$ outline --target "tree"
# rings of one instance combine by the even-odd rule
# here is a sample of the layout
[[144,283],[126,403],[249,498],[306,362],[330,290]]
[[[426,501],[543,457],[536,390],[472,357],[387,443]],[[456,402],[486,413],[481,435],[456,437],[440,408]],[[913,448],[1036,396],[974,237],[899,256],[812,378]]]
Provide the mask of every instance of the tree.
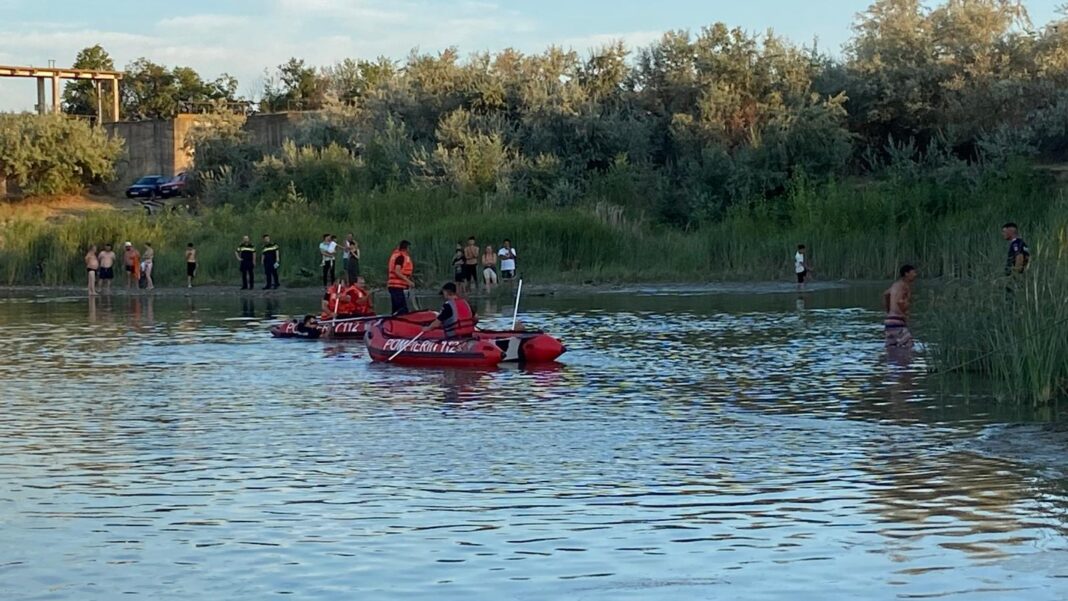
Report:
[[90,126],[86,121],[60,114],[25,114],[0,114],[0,178],[13,181],[30,195],[76,193],[89,184],[114,179],[114,162],[123,150],[120,138],[109,138],[102,129]]
[[307,66],[304,60],[293,57],[283,64],[278,66],[275,75],[268,74],[261,102],[261,109],[268,111],[293,110],[312,110],[320,108],[324,102],[327,89],[327,79],[319,76],[314,67]]
[[[63,95],[63,111],[68,114],[97,116],[100,103],[97,95],[97,91],[95,82],[83,80],[76,80],[65,83]],[[114,61],[101,45],[95,45],[83,49],[78,53],[73,64],[73,68],[78,69],[105,70],[115,70]],[[109,114],[112,104],[112,92],[109,84],[101,90],[104,112]],[[114,120],[115,115],[106,115]]]
[[123,87],[123,101],[124,111],[128,119],[167,119],[183,112],[201,112],[215,110],[229,102],[236,102],[237,79],[225,73],[212,82],[206,82],[197,71],[189,67],[177,66],[171,69],[142,57],[127,66]]

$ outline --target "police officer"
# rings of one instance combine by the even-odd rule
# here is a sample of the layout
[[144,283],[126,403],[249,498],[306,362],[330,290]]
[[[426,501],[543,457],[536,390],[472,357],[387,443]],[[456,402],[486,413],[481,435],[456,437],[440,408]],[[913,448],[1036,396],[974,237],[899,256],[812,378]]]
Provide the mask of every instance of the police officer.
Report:
[[261,251],[261,257],[265,273],[266,283],[264,290],[279,288],[278,269],[280,265],[280,253],[278,245],[272,242],[269,234],[263,234],[263,247]]
[[242,290],[250,290],[254,289],[255,248],[251,243],[248,235],[242,237],[242,241],[235,251],[235,256],[239,262],[242,279]]

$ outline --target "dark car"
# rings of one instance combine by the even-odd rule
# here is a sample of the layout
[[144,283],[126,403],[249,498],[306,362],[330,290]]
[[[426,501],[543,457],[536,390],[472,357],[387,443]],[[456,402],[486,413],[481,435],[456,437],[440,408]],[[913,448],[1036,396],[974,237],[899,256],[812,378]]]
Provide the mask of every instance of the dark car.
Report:
[[125,191],[127,198],[154,198],[162,196],[161,191],[161,186],[167,182],[168,178],[156,175],[146,176],[139,179]]
[[182,196],[191,196],[191,191],[187,172],[180,172],[173,178],[160,186],[160,196],[163,198],[168,198]]

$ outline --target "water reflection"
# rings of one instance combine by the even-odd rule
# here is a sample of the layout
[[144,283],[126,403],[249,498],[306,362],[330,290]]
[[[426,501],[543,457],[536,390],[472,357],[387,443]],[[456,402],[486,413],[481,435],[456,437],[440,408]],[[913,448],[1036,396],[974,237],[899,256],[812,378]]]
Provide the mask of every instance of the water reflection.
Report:
[[[17,598],[111,599],[120,590],[152,598],[260,598],[285,592],[308,598],[800,598],[1064,598],[1067,434],[1059,425],[1004,425],[991,404],[931,384],[921,355],[898,361],[883,352],[878,314],[855,302],[813,293],[797,297],[532,299],[524,303],[523,321],[561,335],[570,347],[564,365],[484,371],[420,370],[370,364],[361,343],[270,340],[264,329],[271,315],[304,312],[317,298],[101,298],[98,305],[79,302],[0,302],[0,329],[8,359],[0,363],[7,389],[0,414],[0,570]],[[478,307],[488,326],[508,325],[511,308],[503,304]]]

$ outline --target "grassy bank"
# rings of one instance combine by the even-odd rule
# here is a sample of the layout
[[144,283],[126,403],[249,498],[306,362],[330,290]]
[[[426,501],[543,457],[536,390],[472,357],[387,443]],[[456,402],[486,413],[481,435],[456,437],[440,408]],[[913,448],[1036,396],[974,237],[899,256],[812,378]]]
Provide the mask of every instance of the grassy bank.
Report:
[[454,242],[473,233],[482,245],[510,238],[519,251],[523,276],[544,282],[704,281],[711,279],[790,279],[794,247],[803,241],[810,249],[810,259],[820,279],[889,279],[901,262],[915,262],[926,276],[974,277],[997,268],[1001,248],[997,236],[999,224],[1009,218],[1020,222],[1027,233],[1045,221],[1054,194],[1051,183],[1027,170],[969,187],[931,183],[856,182],[819,185],[799,181],[781,198],[733,208],[722,221],[693,232],[653,225],[603,198],[592,198],[572,208],[560,209],[508,195],[467,196],[441,188],[359,193],[336,191],[312,203],[299,194],[280,195],[276,200],[206,210],[200,215],[169,214],[151,218],[136,211],[99,211],[65,219],[46,219],[10,205],[0,210],[0,283],[66,285],[83,281],[82,256],[87,245],[131,241],[140,248],[149,240],[157,250],[155,277],[161,285],[178,283],[184,278],[183,253],[187,241],[199,247],[202,283],[233,283],[238,277],[232,251],[242,235],[270,233],[283,249],[283,285],[314,285],[318,268],[317,245],[323,233],[356,233],[363,251],[363,271],[373,283],[381,283],[388,253],[401,238],[412,240],[420,278],[428,284],[449,277]]
[[991,377],[1002,399],[1014,402],[1041,403],[1068,396],[1068,263],[1068,202],[1062,195],[1049,213],[1049,218],[1027,236],[1033,252],[1030,268],[1023,277],[995,277],[955,280],[934,295],[929,318],[933,362],[938,371],[971,373]]

